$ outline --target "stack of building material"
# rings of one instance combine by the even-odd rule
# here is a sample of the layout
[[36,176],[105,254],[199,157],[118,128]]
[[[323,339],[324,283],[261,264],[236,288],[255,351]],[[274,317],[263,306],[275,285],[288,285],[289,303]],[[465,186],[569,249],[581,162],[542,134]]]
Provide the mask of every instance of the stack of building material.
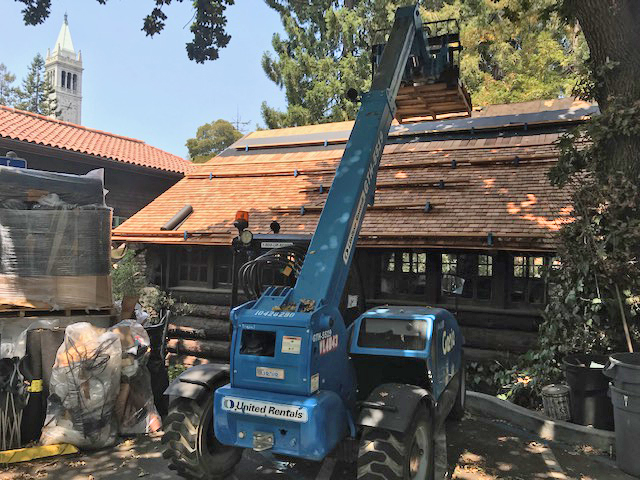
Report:
[[109,308],[112,304],[110,277],[110,238],[111,210],[105,205],[103,181],[100,170],[81,176],[6,167],[0,167],[0,311],[19,308],[48,310]]

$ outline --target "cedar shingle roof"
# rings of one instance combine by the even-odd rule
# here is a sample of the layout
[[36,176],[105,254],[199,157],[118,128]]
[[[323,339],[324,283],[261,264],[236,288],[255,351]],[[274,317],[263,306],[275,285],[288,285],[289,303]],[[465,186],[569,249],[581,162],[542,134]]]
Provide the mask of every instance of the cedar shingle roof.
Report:
[[186,173],[192,169],[193,164],[182,158],[146,144],[142,141],[93,129],[28,112],[0,105],[0,137],[43,145],[87,154],[108,159],[150,168],[180,173]]
[[[562,224],[571,220],[570,192],[550,185],[546,173],[558,158],[555,144],[560,132],[519,130],[518,134],[505,135],[504,131],[461,138],[444,138],[437,136],[405,139],[386,146],[379,171],[375,202],[367,211],[358,244],[381,247],[398,247],[402,246],[480,248],[490,248],[488,237],[491,232],[493,248],[541,251],[553,251],[556,246],[556,235]],[[258,148],[252,151],[231,148],[222,155],[200,166],[114,231],[114,240],[176,244],[198,244],[229,245],[235,231],[232,225],[237,209],[250,212],[250,229],[255,233],[269,233],[269,223],[276,219],[281,225],[281,233],[313,233],[345,144],[309,147]],[[193,206],[193,212],[176,231],[161,231],[160,227],[186,204]],[[329,131],[336,131],[336,125],[327,125]],[[428,201],[433,210],[424,212]]]

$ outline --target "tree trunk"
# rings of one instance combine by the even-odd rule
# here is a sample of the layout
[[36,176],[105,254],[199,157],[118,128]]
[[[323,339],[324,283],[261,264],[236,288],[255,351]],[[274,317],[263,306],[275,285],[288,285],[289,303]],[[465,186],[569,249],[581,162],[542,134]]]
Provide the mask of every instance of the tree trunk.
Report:
[[[576,17],[583,31],[590,50],[593,71],[597,73],[602,67],[611,62],[617,63],[614,69],[602,69],[602,83],[596,87],[594,94],[602,112],[607,112],[610,107],[618,107],[620,100],[629,107],[640,100],[640,0],[565,0],[566,11]],[[610,160],[611,171],[622,171],[636,179],[640,173],[640,138],[615,134],[605,147],[611,155]]]

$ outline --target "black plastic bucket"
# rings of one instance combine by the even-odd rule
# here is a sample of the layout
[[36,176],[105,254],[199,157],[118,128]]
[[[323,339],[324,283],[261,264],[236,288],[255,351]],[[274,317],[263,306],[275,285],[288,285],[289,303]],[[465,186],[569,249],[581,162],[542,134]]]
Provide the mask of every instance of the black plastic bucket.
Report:
[[640,395],[640,353],[618,353],[610,356],[609,361],[604,370],[604,374],[613,380],[616,388],[629,392],[635,393]]
[[617,463],[620,469],[633,476],[640,477],[640,462],[638,459],[640,456],[640,394],[629,392],[611,385],[611,398],[615,408],[616,440],[616,449]]
[[[571,389],[570,402],[571,406],[572,422],[581,425],[592,426],[599,429],[614,430],[614,420],[612,403],[608,395],[609,387],[609,380],[603,373],[604,365],[609,361],[606,355],[570,355],[564,359],[564,364],[567,383]],[[602,366],[591,367],[592,363]]]

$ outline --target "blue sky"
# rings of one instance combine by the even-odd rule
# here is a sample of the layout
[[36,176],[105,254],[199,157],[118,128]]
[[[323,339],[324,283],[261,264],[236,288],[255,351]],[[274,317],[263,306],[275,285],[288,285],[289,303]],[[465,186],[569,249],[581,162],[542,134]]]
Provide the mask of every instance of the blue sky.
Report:
[[109,0],[105,6],[94,0],[53,0],[50,18],[45,23],[34,27],[24,26],[20,12],[22,4],[11,0],[3,0],[0,4],[0,18],[2,22],[2,37],[0,41],[0,59],[17,78],[16,84],[20,83],[34,55],[39,51],[44,57],[48,48],[53,48],[66,10],[75,50],[82,50],[84,68],[82,122],[85,126],[136,138],[180,156],[187,157],[186,139],[194,136],[198,126],[219,118],[235,120],[239,112],[242,121],[252,122],[243,128],[248,132],[263,124],[260,114],[260,103],[265,100],[274,107],[285,108],[284,93],[266,77],[259,64],[264,50],[271,50],[271,38],[274,31],[283,32],[279,16],[261,0],[236,0],[236,5],[227,8],[228,30],[232,37],[229,45],[220,52],[220,59],[202,65],[188,60],[184,45],[190,38],[189,25],[193,13],[190,0],[164,8],[168,18],[164,32],[151,39],[141,31],[143,17],[150,12],[155,2],[148,0]]

